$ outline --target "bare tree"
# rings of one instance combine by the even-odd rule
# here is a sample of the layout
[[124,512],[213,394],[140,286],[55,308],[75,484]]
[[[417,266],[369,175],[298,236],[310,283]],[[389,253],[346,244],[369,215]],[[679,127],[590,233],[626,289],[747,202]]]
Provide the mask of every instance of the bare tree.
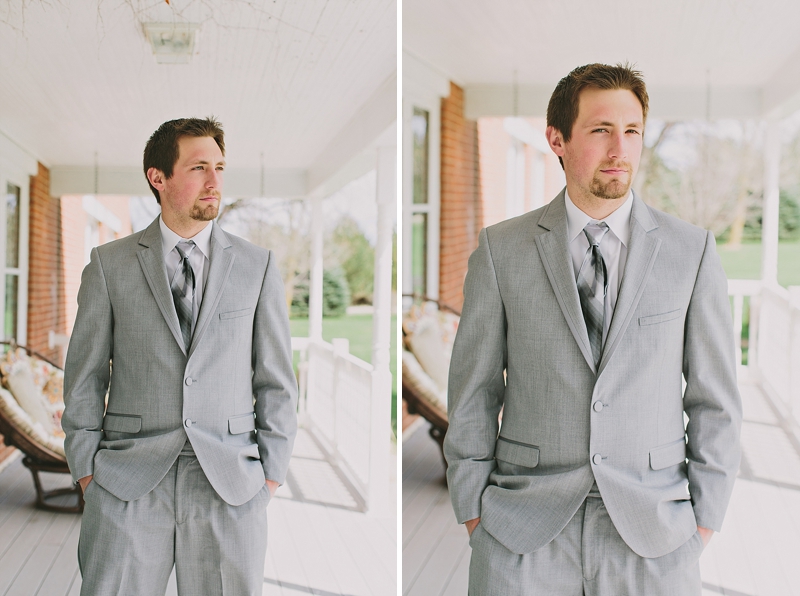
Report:
[[665,126],[658,140],[648,152],[640,185],[643,195],[653,204],[685,220],[712,231],[716,236],[731,227],[730,241],[734,244],[740,244],[748,206],[763,195],[760,152],[763,130],[759,123],[751,122],[739,122],[737,131],[730,122],[726,124],[729,134],[723,135],[717,127],[702,123],[684,123],[679,131],[694,142],[694,159],[683,168],[671,167],[666,164],[661,153],[666,142],[678,129],[678,125]]
[[296,283],[307,275],[310,269],[310,205],[305,200],[269,200],[257,199],[238,199],[227,205],[221,212],[217,221],[234,221],[246,230],[245,235],[248,240],[255,244],[272,250],[278,262],[284,284],[287,307],[290,307]]

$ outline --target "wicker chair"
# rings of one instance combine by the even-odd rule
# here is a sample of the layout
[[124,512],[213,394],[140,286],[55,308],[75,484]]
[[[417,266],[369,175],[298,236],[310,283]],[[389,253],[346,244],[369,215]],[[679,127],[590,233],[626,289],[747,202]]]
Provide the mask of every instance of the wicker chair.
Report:
[[[448,428],[448,419],[446,405],[439,400],[431,399],[430,394],[420,389],[419,384],[410,379],[404,373],[402,381],[402,398],[406,401],[409,413],[418,414],[432,424],[429,432],[430,436],[437,442],[442,450],[445,435]],[[410,296],[416,302],[430,302],[436,304],[440,312],[450,313],[460,318],[460,312],[436,300],[419,296]],[[407,348],[409,347],[408,335],[405,323],[403,329],[404,343]]]
[[[6,444],[17,448],[24,455],[23,465],[29,469],[32,475],[36,491],[36,506],[42,509],[63,512],[82,512],[84,505],[82,493],[76,482],[71,487],[45,491],[42,486],[39,476],[39,472],[70,474],[65,456],[39,441],[29,433],[24,431],[17,422],[0,409],[0,431]],[[1,341],[2,345],[22,348],[30,357],[44,361],[57,369],[62,370],[57,365],[38,353],[23,346],[16,346],[13,342]],[[61,496],[75,494],[75,505],[58,505],[49,501]]]

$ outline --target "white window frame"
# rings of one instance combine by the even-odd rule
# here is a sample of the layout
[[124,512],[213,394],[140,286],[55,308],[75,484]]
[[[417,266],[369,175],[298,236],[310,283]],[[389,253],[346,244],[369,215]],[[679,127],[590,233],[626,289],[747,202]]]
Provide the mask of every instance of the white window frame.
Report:
[[[427,233],[426,292],[428,297],[438,299],[439,293],[440,218],[441,158],[441,99],[449,95],[449,78],[438,72],[405,50],[403,56],[402,145],[402,270],[401,274],[403,293],[409,293],[412,289],[412,218],[415,213],[427,213]],[[413,204],[413,141],[411,125],[414,107],[428,112],[428,204]]]
[[[29,263],[30,176],[36,175],[38,168],[37,162],[10,142],[0,132],[0,183],[3,199],[0,203],[0,263],[3,273],[0,294],[0,313],[5,313],[5,276],[11,274],[18,276],[17,301],[17,333],[16,342],[21,345],[27,345],[27,322]],[[8,184],[12,184],[20,188],[19,221],[19,257],[18,268],[6,268],[6,199]],[[5,337],[5,329],[1,333]]]

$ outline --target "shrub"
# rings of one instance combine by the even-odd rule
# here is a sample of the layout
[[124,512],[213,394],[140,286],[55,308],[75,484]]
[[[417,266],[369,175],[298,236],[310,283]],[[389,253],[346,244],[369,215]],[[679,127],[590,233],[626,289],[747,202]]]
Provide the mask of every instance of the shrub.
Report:
[[[346,309],[350,302],[350,291],[344,274],[340,268],[323,270],[323,316],[330,317],[342,316],[346,314]],[[309,277],[307,276],[295,285],[290,314],[294,317],[309,317]]]

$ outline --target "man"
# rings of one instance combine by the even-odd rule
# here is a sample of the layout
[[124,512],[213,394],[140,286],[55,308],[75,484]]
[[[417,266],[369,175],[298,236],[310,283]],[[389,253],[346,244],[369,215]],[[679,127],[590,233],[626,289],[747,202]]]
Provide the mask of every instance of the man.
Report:
[[557,84],[547,110],[547,139],[563,165],[567,186],[548,206],[482,230],[465,281],[463,313],[453,351],[449,383],[449,428],[445,441],[449,486],[456,517],[471,533],[470,595],[700,595],[698,557],[713,532],[720,529],[738,467],[741,406],[736,380],[726,279],[710,233],[648,207],[630,189],[639,164],[648,98],[641,75],[629,67],[594,64],[577,68]]
[[174,563],[179,593],[187,595],[261,595],[267,536],[266,505],[279,484],[284,481],[296,431],[296,385],[292,367],[289,327],[281,278],[272,253],[226,233],[213,222],[218,213],[225,167],[223,130],[216,120],[188,118],[166,122],[150,137],[144,152],[144,171],[162,214],[144,231],[93,249],[83,276],[78,298],[79,307],[65,365],[65,448],[72,475],[81,484],[86,500],[78,552],[83,582],[82,595],[163,595]]

